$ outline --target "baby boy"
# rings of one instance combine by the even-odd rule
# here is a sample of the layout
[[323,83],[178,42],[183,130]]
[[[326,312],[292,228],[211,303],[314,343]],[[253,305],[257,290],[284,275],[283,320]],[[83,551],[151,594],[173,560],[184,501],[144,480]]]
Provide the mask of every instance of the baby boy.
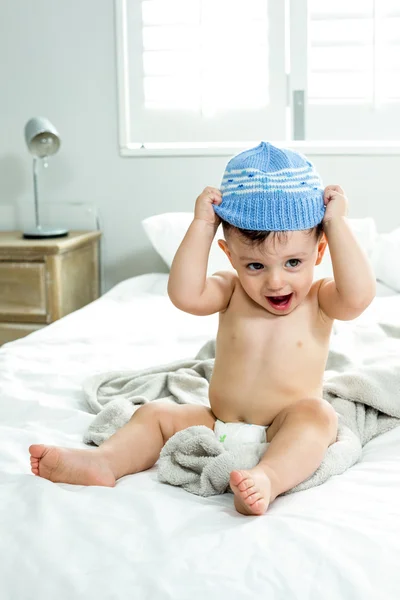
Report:
[[[154,465],[165,442],[178,431],[194,425],[206,425],[228,444],[267,440],[269,445],[259,464],[254,469],[233,471],[229,479],[236,509],[243,514],[262,515],[275,498],[311,476],[319,466],[328,447],[337,439],[337,414],[322,397],[322,385],[333,321],[354,319],[364,311],[375,296],[375,279],[367,259],[352,233],[347,220],[347,200],[340,186],[323,187],[313,165],[300,154],[263,143],[236,156],[228,163],[220,190],[208,186],[196,200],[194,218],[175,256],[170,273],[168,291],[172,302],[181,310],[197,315],[219,314],[215,364],[209,390],[210,408],[151,402],[137,410],[130,422],[98,448],[85,450],[65,449],[36,445],[30,447],[32,472],[53,481],[90,485],[113,486],[119,477],[147,469]],[[225,239],[218,242],[235,269],[207,277],[207,264],[211,245],[221,220]],[[313,281],[314,267],[321,262],[327,243],[331,254],[334,278]]]

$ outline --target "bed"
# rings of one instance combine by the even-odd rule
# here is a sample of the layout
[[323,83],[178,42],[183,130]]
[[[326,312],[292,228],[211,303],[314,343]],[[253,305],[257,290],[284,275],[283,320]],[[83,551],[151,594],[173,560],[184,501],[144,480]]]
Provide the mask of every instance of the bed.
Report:
[[[350,600],[375,598],[395,600],[400,590],[400,427],[366,444],[361,461],[347,472],[318,487],[277,499],[265,517],[247,518],[235,512],[231,494],[202,498],[157,481],[157,468],[119,480],[115,488],[87,487],[53,483],[30,474],[28,446],[35,442],[83,448],[82,437],[94,416],[87,411],[81,383],[91,374],[116,369],[137,369],[194,355],[216,331],[217,316],[197,317],[180,312],[170,302],[166,293],[167,275],[153,273],[123,281],[95,302],[44,329],[0,348],[0,549],[0,600],[108,599],[241,600],[259,597],[289,600]],[[360,318],[361,326],[388,316],[400,323],[400,295],[378,284],[379,296]]]

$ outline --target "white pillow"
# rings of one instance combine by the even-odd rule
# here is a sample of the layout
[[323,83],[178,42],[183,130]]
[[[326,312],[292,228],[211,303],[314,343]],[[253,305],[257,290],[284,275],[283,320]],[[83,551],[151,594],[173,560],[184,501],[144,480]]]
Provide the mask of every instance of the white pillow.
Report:
[[[143,227],[153,247],[170,268],[174,257],[174,256],[193,218],[193,212],[176,212],[155,215],[142,220]],[[375,222],[371,217],[362,219],[349,219],[350,225],[358,240],[371,260],[377,236]],[[233,269],[226,255],[219,247],[217,241],[224,237],[221,226],[217,231],[210,250],[207,274],[214,273],[221,270]],[[314,280],[334,276],[328,247],[321,264],[316,266]]]
[[372,262],[377,279],[398,292],[400,292],[400,268],[398,262],[398,258],[400,255],[400,227],[390,233],[378,235],[372,255]]
[[[363,248],[372,264],[374,263],[372,258],[377,238],[376,224],[373,218],[361,218],[359,219],[349,219],[350,226],[361,247]],[[314,280],[315,280],[327,277],[333,277],[333,269],[329,249],[327,246],[321,264],[315,267],[314,276]]]
[[[153,247],[170,269],[175,254],[193,219],[193,213],[187,212],[176,212],[155,215],[147,218],[142,221],[142,225]],[[222,227],[220,226],[212,243],[210,251],[207,273],[210,274],[223,270],[233,270],[231,263],[223,251],[218,246],[218,239],[224,238]]]

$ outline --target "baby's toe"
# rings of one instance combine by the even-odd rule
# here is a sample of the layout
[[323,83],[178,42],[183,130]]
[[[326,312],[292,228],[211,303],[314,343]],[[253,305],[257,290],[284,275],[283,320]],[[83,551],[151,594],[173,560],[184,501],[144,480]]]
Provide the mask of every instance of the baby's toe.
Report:
[[261,499],[255,502],[251,507],[251,509],[255,515],[264,515],[268,507],[267,503],[261,498]]
[[246,498],[246,502],[248,505],[253,507],[258,501],[262,500],[262,496],[259,491],[254,491],[253,493]]
[[241,471],[232,471],[230,475],[230,483],[237,487],[239,487],[240,484],[243,480],[243,475]]
[[254,482],[251,478],[247,476],[239,485],[238,487],[241,492],[245,492],[246,491],[254,486]]
[[[257,492],[257,490],[255,486],[253,484],[252,486],[244,490],[242,494],[242,497],[246,499],[252,495]],[[240,490],[240,487],[239,488]]]

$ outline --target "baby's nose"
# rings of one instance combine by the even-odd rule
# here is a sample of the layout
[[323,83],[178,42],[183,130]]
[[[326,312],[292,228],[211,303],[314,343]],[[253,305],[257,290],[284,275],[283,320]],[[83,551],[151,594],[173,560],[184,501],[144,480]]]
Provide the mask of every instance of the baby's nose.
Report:
[[281,276],[277,275],[273,276],[271,276],[267,282],[267,288],[270,292],[275,293],[279,292],[280,291],[284,288],[284,282]]

